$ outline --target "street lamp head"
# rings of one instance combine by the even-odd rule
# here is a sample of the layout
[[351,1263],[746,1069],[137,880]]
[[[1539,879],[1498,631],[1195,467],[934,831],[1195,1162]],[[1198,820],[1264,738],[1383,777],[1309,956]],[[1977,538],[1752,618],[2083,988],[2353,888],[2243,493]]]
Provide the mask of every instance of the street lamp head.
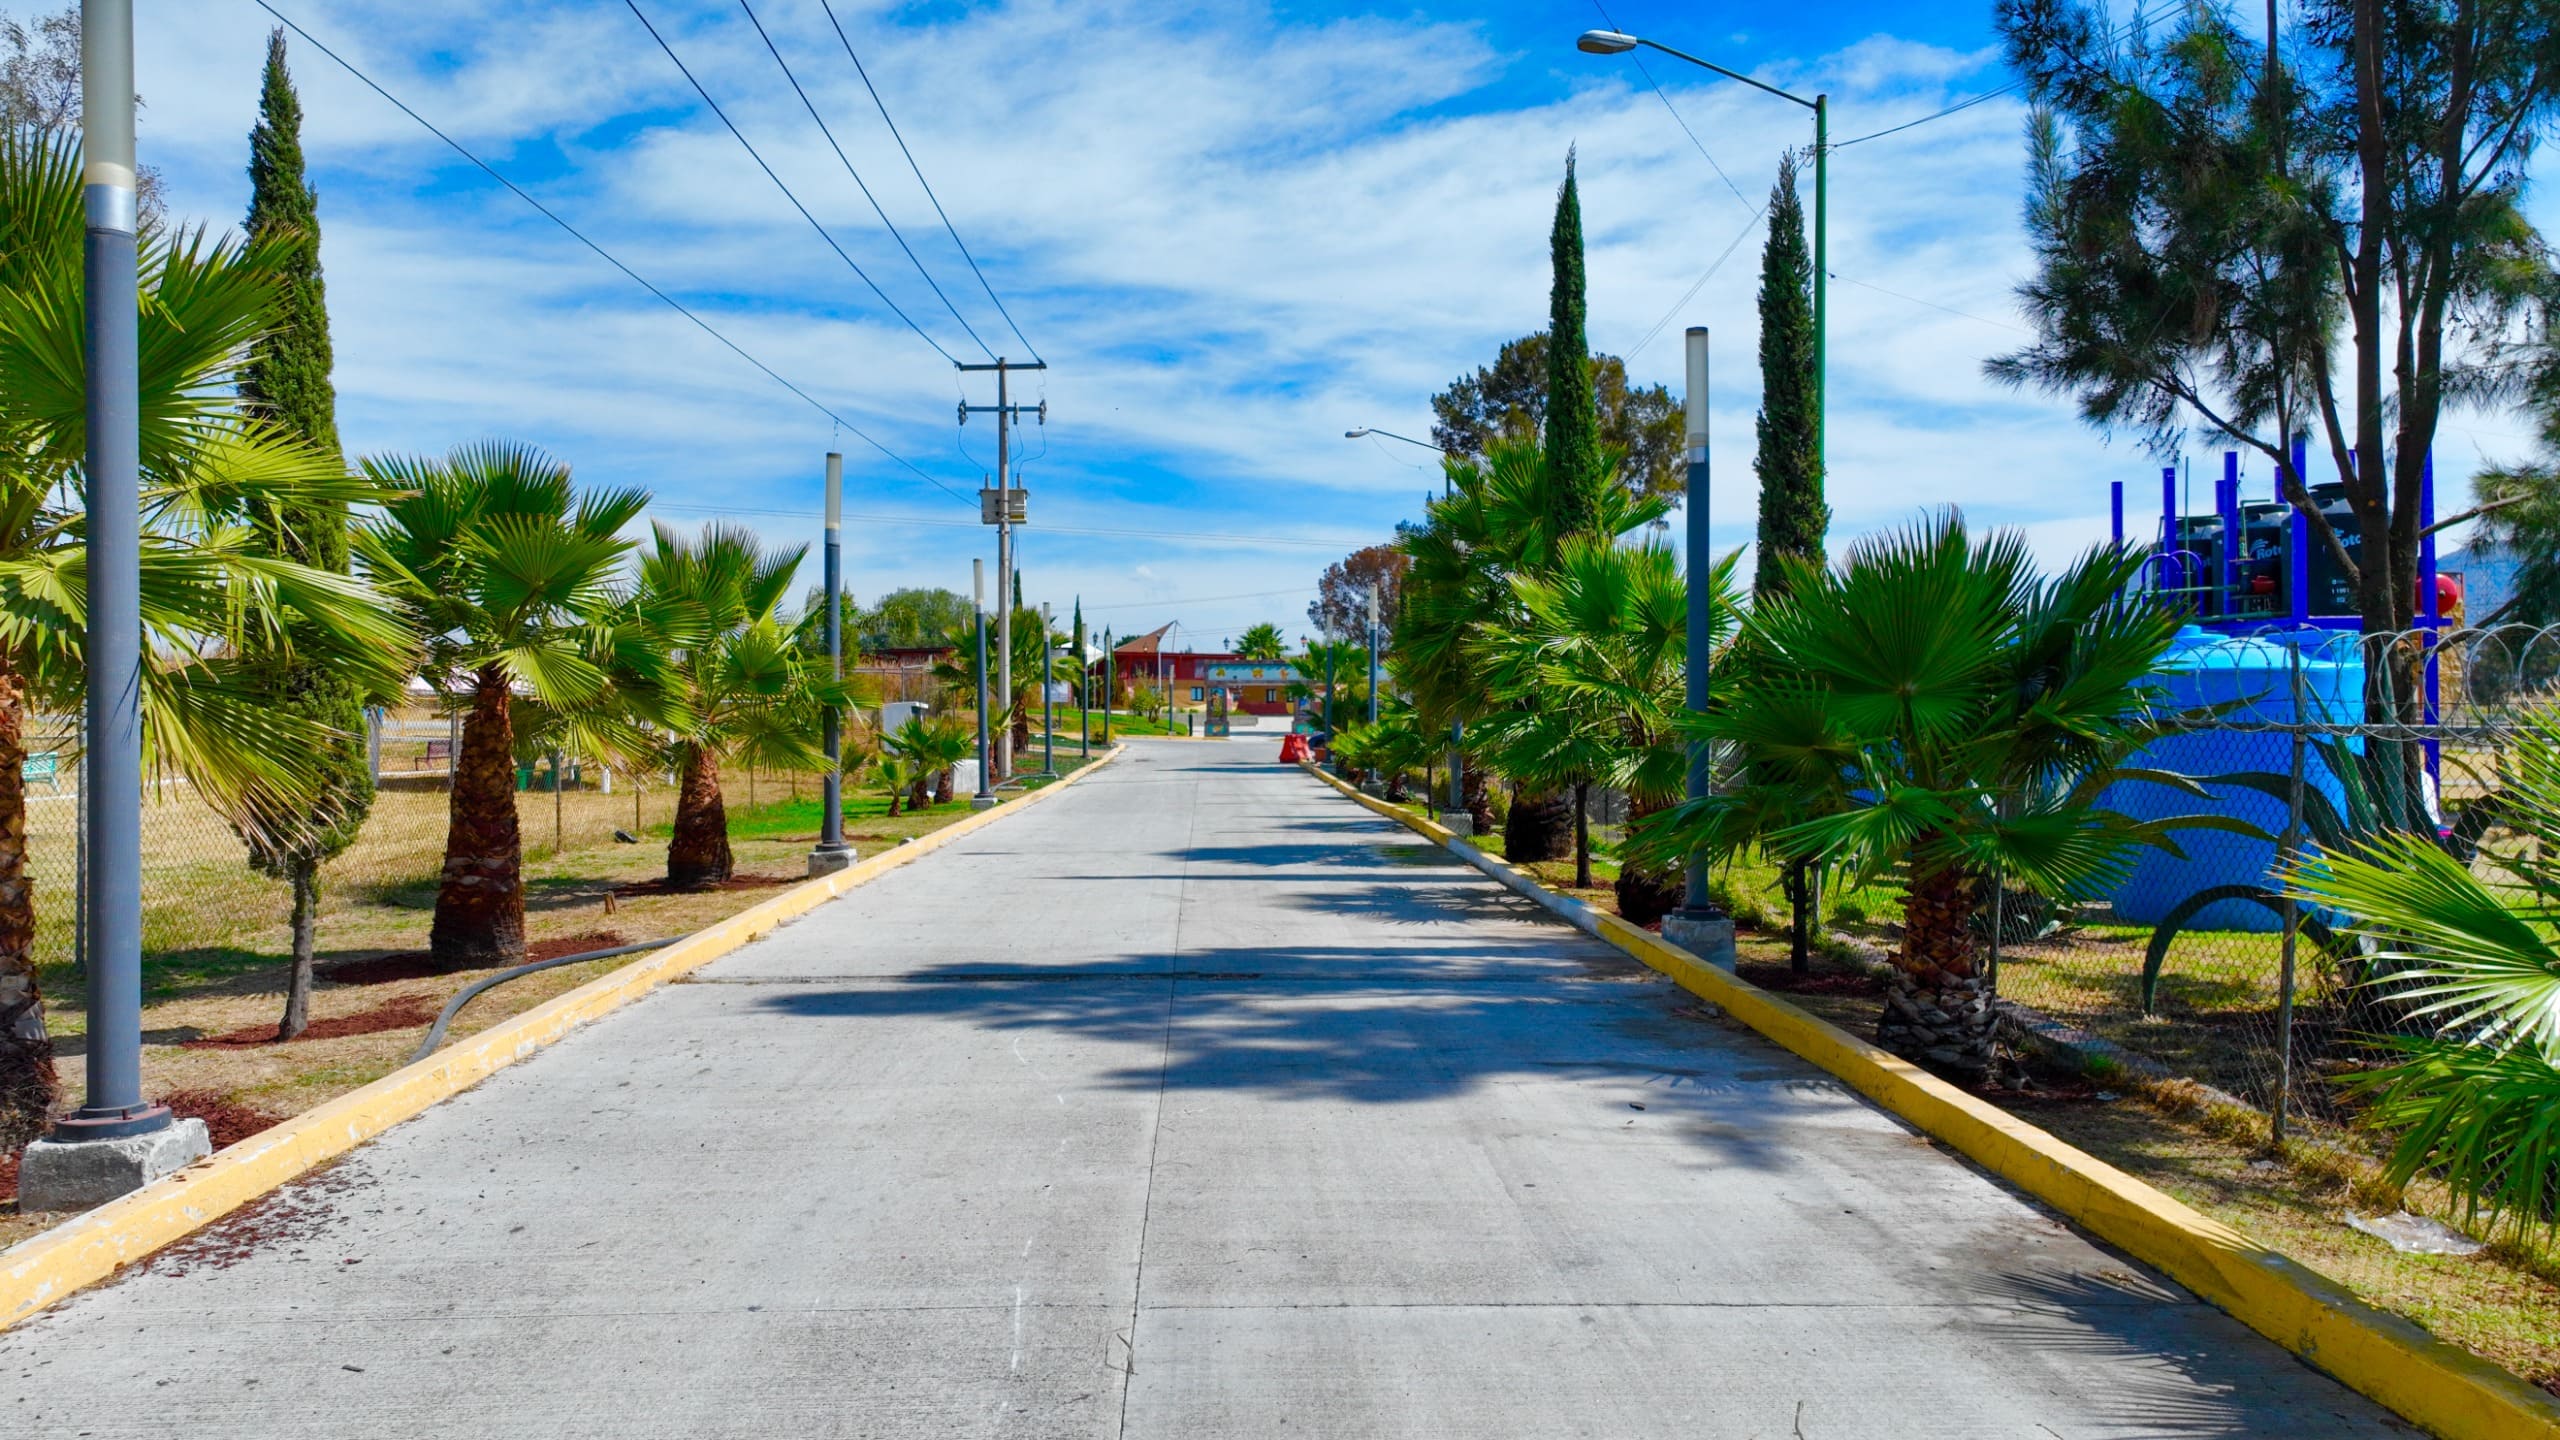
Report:
[[1371,432],[1368,427],[1357,427],[1344,432],[1344,438],[1351,439],[1357,439],[1367,437]]
[[1640,44],[1638,37],[1611,30],[1596,29],[1583,32],[1577,42],[1577,48],[1585,53],[1607,55],[1624,53],[1632,50]]

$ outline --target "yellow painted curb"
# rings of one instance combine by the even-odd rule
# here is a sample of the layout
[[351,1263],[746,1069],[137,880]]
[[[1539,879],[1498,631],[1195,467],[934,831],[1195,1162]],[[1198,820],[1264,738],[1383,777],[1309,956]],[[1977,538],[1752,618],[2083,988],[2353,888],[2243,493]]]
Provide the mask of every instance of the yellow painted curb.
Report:
[[2342,1285],[2134,1177],[1622,919],[1546,890],[1533,879],[1428,820],[1371,797],[1311,765],[1309,771],[1362,805],[1439,842],[1501,882],[1647,964],[1768,1038],[1837,1077],[1885,1109],[2059,1210],[2087,1231],[2164,1272],[2198,1295],[2357,1391],[2446,1440],[2516,1440],[2560,1436],[2560,1401],[2509,1372],[2358,1299]]
[[295,1179],[440,1101],[555,1043],[579,1026],[622,1007],[858,887],[1067,787],[1121,754],[1118,744],[1063,779],[792,889],[511,1019],[253,1136],[143,1188],[0,1252],[0,1329],[4,1329]]

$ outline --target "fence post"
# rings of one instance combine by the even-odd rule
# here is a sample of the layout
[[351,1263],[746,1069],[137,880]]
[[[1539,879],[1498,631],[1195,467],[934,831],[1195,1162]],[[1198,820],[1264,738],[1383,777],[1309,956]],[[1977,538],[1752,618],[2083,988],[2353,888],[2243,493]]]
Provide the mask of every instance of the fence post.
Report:
[[74,974],[85,980],[87,972],[87,909],[89,888],[88,813],[85,791],[87,781],[86,754],[83,749],[73,765],[73,781],[75,820],[75,892],[73,913],[74,943]]
[[[2271,1112],[2271,1141],[2279,1147],[2286,1141],[2293,1078],[2292,1069],[2294,1007],[2300,907],[2288,882],[2279,905],[2282,923],[2277,1021],[2277,1085]],[[2298,859],[2302,841],[2307,741],[2301,647],[2299,636],[2289,652],[2293,726],[2291,732],[2286,825],[2278,850],[2279,862],[2288,867]]]

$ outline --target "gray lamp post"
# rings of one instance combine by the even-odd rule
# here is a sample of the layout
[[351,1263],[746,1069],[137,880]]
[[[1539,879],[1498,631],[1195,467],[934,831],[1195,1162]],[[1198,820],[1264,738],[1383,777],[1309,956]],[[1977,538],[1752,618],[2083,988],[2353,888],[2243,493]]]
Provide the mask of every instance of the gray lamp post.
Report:
[[1054,766],[1054,729],[1052,691],[1054,680],[1054,631],[1052,607],[1045,601],[1040,610],[1042,629],[1042,649],[1040,682],[1042,699],[1043,741],[1043,766],[1040,777],[1052,780],[1059,778]]
[[19,1194],[21,1211],[86,1208],[126,1194],[210,1152],[208,1130],[202,1119],[174,1121],[168,1108],[144,1098],[141,1077],[141,679],[143,660],[140,590],[137,195],[132,0],[84,0],[81,11],[84,148],[83,160],[88,566],[86,752],[81,791],[91,861],[85,919],[87,1023],[84,1104],[23,1153]]
[[[1708,403],[1709,379],[1709,331],[1702,326],[1687,329],[1685,419],[1686,485],[1683,503],[1686,522],[1687,632],[1686,695],[1689,710],[1703,715],[1709,705],[1713,619],[1708,605],[1712,567],[1708,514],[1710,493]],[[1710,892],[1710,861],[1697,854],[1687,864],[1684,904],[1663,919],[1663,937],[1707,962],[1729,970],[1736,966],[1734,922],[1717,906]],[[1713,764],[1710,744],[1695,740],[1688,749],[1687,796],[1702,799],[1712,792]]]
[[973,559],[973,612],[975,619],[976,742],[977,786],[970,803],[974,811],[991,808],[999,802],[991,789],[987,631],[985,604],[984,564],[982,559]]
[[[842,683],[841,542],[842,457],[839,452],[825,454],[825,503],[823,545],[824,633],[832,680]],[[829,767],[823,779],[823,809],[821,838],[807,859],[807,873],[813,877],[849,867],[856,855],[843,838],[841,747],[842,714],[832,703],[824,712],[822,740]]]
[[1655,50],[1812,110],[1815,130],[1814,149],[1815,164],[1813,241],[1814,263],[1813,301],[1815,338],[1816,462],[1819,470],[1826,460],[1827,409],[1827,94],[1807,99],[1700,58],[1647,39],[1611,30],[1590,30],[1578,37],[1577,48],[1586,53],[1601,55],[1623,54],[1640,47]]

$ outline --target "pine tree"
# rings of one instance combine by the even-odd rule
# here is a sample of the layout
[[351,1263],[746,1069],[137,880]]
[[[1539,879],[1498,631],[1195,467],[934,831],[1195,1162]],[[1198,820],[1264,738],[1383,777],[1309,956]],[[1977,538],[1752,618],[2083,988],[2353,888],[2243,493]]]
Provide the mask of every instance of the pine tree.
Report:
[[1559,192],[1551,236],[1551,315],[1547,347],[1548,393],[1544,419],[1544,456],[1552,502],[1558,509],[1560,535],[1589,533],[1598,527],[1600,489],[1606,481],[1588,347],[1585,265],[1574,156],[1569,152],[1565,178]]
[[1823,563],[1829,514],[1819,453],[1811,263],[1796,184],[1796,159],[1785,156],[1771,195],[1758,301],[1763,402],[1757,421],[1756,470],[1761,481],[1754,594],[1771,599],[1785,588],[1783,557]]
[[[335,422],[331,347],[321,275],[316,196],[307,182],[300,143],[301,109],[287,69],[285,32],[279,27],[270,36],[258,122],[250,134],[252,195],[246,226],[252,243],[285,247],[278,324],[256,343],[239,385],[242,402],[251,414],[280,426],[335,461],[343,459]],[[328,668],[296,658],[286,647],[246,657],[251,675],[272,707],[320,720],[336,730],[317,800],[296,808],[253,804],[240,825],[253,869],[292,882],[292,972],[278,1038],[292,1038],[307,1027],[315,950],[319,867],[352,844],[375,794],[365,741],[364,694]],[[259,532],[275,554],[343,573],[349,566],[347,515],[342,505],[271,513],[260,517]]]

